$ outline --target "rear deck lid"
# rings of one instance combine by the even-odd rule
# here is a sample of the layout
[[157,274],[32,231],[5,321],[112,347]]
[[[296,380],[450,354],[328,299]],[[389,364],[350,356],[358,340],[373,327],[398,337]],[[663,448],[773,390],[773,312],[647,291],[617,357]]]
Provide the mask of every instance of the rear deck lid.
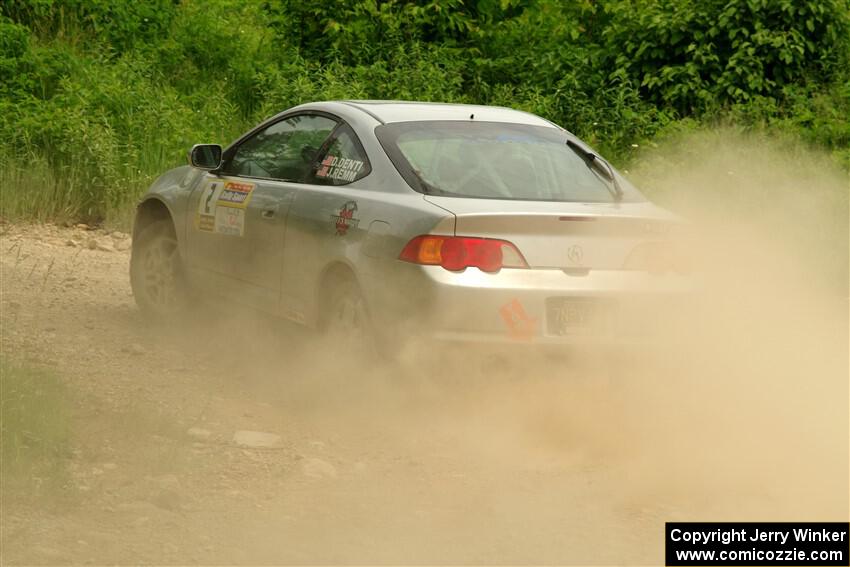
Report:
[[639,245],[667,240],[671,231],[682,222],[673,214],[647,201],[612,203],[579,203],[503,200],[450,197],[427,195],[425,199],[455,215],[455,235],[505,239],[515,244],[532,268],[589,269],[623,269],[627,259]]

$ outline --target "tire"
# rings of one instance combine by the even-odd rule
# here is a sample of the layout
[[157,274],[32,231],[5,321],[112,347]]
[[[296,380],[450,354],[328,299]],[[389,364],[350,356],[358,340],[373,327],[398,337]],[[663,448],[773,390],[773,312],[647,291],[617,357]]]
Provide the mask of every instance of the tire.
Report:
[[169,220],[158,220],[144,228],[134,242],[130,264],[130,281],[135,300],[142,313],[151,320],[162,321],[172,319],[185,311],[188,301],[188,293],[173,225]]
[[351,278],[346,278],[337,282],[331,289],[328,295],[328,300],[323,311],[321,331],[333,350],[341,353],[358,355],[367,358],[373,358],[377,356],[376,339],[373,325],[364,299],[356,282]]

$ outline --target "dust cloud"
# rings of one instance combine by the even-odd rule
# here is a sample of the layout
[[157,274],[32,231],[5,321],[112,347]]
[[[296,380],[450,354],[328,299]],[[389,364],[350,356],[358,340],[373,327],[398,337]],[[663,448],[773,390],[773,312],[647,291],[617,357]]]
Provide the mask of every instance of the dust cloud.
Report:
[[[847,518],[848,514],[848,402],[848,199],[850,180],[824,156],[814,155],[803,148],[728,129],[688,136],[669,148],[660,148],[636,173],[656,200],[692,220],[693,230],[688,247],[699,288],[693,303],[690,324],[674,330],[677,352],[669,357],[677,365],[657,375],[660,387],[644,389],[648,408],[657,409],[658,421],[642,412],[641,419],[655,421],[641,441],[656,444],[659,460],[669,463],[673,479],[662,492],[681,495],[699,502],[686,512],[687,518],[803,520]],[[648,488],[660,480],[647,475]]]
[[[419,352],[390,363],[348,355],[329,357],[327,347],[311,334],[260,318],[199,315],[194,325],[139,331],[156,355],[186,360],[180,372],[158,367],[156,412],[171,404],[179,408],[175,436],[191,425],[221,432],[226,446],[233,429],[260,429],[283,435],[285,452],[253,460],[246,450],[200,447],[172,473],[180,479],[181,515],[161,523],[152,511],[141,536],[137,523],[129,523],[97,547],[72,559],[102,562],[420,564],[661,564],[664,521],[846,521],[848,514],[848,436],[848,179],[823,156],[728,129],[688,136],[649,152],[631,176],[654,201],[689,219],[678,245],[691,267],[696,289],[687,302],[659,306],[651,315],[659,337],[643,344],[574,351],[559,359],[535,353],[494,357],[483,353]],[[106,521],[82,507],[78,524],[106,531]],[[123,482],[127,487],[153,473],[142,465]],[[128,314],[115,317],[119,325],[141,325]],[[132,373],[136,360],[112,373]],[[19,549],[21,563],[33,558]]]
[[[841,521],[848,517],[848,302],[847,267],[848,179],[823,157],[753,136],[723,130],[693,136],[652,152],[637,172],[654,198],[690,221],[679,247],[690,263],[696,289],[687,304],[658,305],[653,323],[663,323],[658,338],[645,346],[621,346],[593,352],[576,351],[566,360],[530,355],[495,357],[429,352],[393,365],[326,359],[322,345],[308,342],[294,349],[301,355],[287,362],[287,412],[302,413],[335,430],[364,433],[390,455],[403,445],[425,472],[421,478],[397,479],[392,472],[367,490],[369,514],[385,518],[374,555],[335,558],[345,561],[377,557],[402,562],[463,562],[650,563],[660,560],[659,540],[664,521]],[[397,503],[443,512],[411,523],[412,534],[390,536],[395,516],[415,513]],[[508,533],[514,538],[509,549],[486,549]],[[445,539],[448,532],[472,548],[452,548]],[[264,368],[259,373],[279,385],[280,371]],[[459,470],[445,480],[445,458]],[[250,359],[269,360],[260,349]]]

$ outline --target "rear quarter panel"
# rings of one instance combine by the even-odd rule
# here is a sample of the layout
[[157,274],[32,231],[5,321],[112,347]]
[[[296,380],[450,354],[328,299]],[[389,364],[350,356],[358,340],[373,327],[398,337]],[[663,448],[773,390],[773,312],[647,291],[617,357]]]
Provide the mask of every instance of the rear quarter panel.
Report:
[[416,235],[431,232],[453,233],[454,217],[415,193],[393,193],[368,189],[363,184],[337,187],[305,185],[299,192],[287,218],[286,243],[282,284],[282,311],[288,318],[312,325],[316,325],[323,305],[322,291],[324,279],[333,268],[345,267],[354,275],[370,309],[372,316],[379,325],[387,318],[404,318],[405,295],[409,294],[398,256],[404,245]]

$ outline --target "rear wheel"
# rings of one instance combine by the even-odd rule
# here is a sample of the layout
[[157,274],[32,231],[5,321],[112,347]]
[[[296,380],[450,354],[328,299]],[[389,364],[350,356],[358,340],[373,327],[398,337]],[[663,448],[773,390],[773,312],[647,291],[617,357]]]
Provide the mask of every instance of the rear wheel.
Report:
[[168,220],[160,220],[152,223],[143,229],[134,242],[130,266],[130,280],[136,303],[144,314],[153,319],[163,320],[176,316],[186,308],[188,297],[177,242],[172,223]]
[[374,330],[364,299],[356,282],[350,276],[336,282],[330,290],[322,320],[322,331],[334,350],[370,357],[377,355]]

